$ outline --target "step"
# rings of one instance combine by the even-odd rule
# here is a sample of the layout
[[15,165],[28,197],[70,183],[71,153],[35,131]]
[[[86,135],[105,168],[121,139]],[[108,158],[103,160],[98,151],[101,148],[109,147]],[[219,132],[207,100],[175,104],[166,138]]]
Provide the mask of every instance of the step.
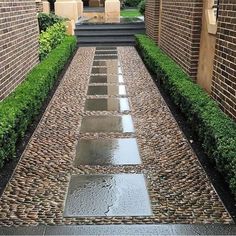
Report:
[[125,37],[127,36],[117,37],[112,36],[106,37],[101,36],[98,36],[94,37],[82,37],[80,38],[79,36],[78,41],[80,43],[94,43],[98,42],[96,43],[102,42],[100,43],[115,42],[133,42],[135,40],[134,36],[129,36]]
[[145,30],[135,30],[135,32],[130,31],[118,30],[116,31],[98,31],[100,32],[94,31],[76,31],[75,34],[76,36],[81,37],[86,37],[101,36],[105,37],[114,36],[133,36],[135,34],[140,34],[145,32]]
[[141,29],[145,28],[144,25],[145,24],[128,24],[124,25],[120,24],[103,24],[100,24],[96,25],[82,25],[76,26],[75,31],[80,30],[91,30],[89,31],[98,30],[124,30],[122,29],[128,30],[137,29]]
[[94,225],[60,226],[45,226],[45,225],[26,227],[0,227],[0,235],[38,235],[42,236],[53,235],[117,235],[236,235],[236,225],[210,224],[192,224],[194,225],[186,224],[177,224],[137,225],[133,225]]
[[115,47],[120,46],[124,47],[129,46],[135,46],[135,42],[110,42],[102,43],[104,42],[99,42],[95,43],[93,42],[91,43],[78,43],[78,47],[90,47],[105,46],[117,46]]

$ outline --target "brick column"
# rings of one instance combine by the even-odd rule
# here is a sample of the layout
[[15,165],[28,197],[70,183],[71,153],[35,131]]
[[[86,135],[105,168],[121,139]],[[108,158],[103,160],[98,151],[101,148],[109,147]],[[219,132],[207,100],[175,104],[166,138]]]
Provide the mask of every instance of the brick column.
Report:
[[181,66],[191,78],[196,79],[198,66],[199,53],[200,43],[200,38],[202,21],[203,1],[201,0],[190,0],[186,1],[180,0],[163,0],[162,3],[161,24],[161,28],[160,41],[159,46]]
[[159,29],[160,5],[160,0],[147,0],[146,5],[145,17],[146,31],[147,35],[151,38],[157,42],[158,42]]
[[236,120],[236,55],[235,51],[236,47],[236,17],[235,0],[220,0],[220,6],[219,13],[217,34],[216,39],[216,50],[214,62],[214,66],[212,86],[212,96],[219,104],[223,111]]

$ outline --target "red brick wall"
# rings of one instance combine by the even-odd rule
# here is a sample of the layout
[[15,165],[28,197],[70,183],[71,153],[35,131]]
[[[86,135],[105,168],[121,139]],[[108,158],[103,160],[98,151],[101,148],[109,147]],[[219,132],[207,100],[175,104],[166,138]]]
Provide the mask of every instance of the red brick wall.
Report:
[[25,76],[38,62],[38,27],[36,15],[36,7],[35,0],[5,0],[0,2],[0,101],[4,98],[10,93],[11,93],[18,84],[21,83]]
[[190,76],[195,79],[197,74],[198,63],[200,42],[201,25],[202,17],[202,6],[203,8],[202,0],[162,0],[162,9],[161,32],[160,47],[176,61]]
[[160,0],[147,0],[146,5],[145,15],[146,31],[147,35],[157,42],[158,41],[159,25],[159,16],[160,4]]
[[220,0],[220,5],[218,23],[218,30],[216,44],[216,54],[214,64],[214,68],[212,86],[212,97],[217,101],[224,112],[228,114],[236,120],[236,4],[235,0]]

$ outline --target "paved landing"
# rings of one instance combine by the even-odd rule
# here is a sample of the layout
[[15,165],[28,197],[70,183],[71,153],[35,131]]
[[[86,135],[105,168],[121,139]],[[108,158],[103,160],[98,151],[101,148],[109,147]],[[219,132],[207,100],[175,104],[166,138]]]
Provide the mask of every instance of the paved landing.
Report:
[[158,225],[90,225],[68,226],[49,226],[27,227],[22,227],[16,228],[12,227],[8,228],[0,228],[0,235],[37,235],[41,236],[48,235],[114,235],[118,236],[127,235],[150,235],[148,236],[161,235],[236,235],[236,225],[205,224],[197,225],[189,225],[167,224],[163,225]]

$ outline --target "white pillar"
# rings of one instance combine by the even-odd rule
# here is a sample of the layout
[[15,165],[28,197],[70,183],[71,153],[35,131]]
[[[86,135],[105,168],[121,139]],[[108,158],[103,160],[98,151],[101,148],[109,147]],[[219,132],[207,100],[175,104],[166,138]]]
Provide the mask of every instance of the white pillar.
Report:
[[67,18],[71,20],[77,21],[78,17],[79,17],[78,6],[78,2],[75,0],[57,0],[55,3],[55,14],[62,17]]
[[118,0],[106,0],[105,3],[105,17],[107,22],[115,22],[119,21],[120,15],[120,1]]
[[43,8],[43,12],[49,14],[50,12],[50,3],[46,0],[42,0]]
[[79,16],[79,17],[83,15],[83,1],[81,0],[77,0],[78,16]]

